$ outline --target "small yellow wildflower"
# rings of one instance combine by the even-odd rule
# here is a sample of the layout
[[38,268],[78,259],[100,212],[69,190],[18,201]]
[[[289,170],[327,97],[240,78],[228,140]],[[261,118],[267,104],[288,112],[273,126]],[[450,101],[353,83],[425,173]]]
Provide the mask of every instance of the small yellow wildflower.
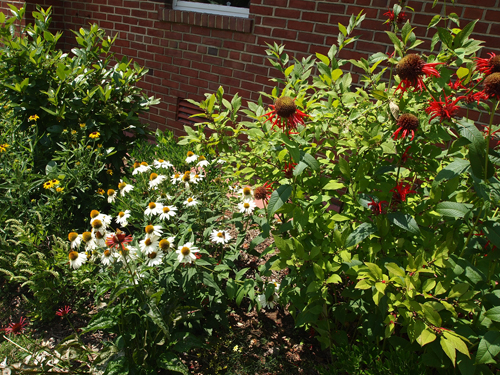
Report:
[[77,130],[72,130],[71,133],[73,135],[77,134]]
[[112,175],[113,175],[113,171],[110,169],[109,168],[106,172],[107,174]]
[[37,121],[39,118],[40,117],[36,114],[31,116],[28,118],[28,121]]
[[52,181],[51,179],[51,182],[54,186],[59,184],[60,183],[57,179],[53,179]]
[[48,189],[52,188],[53,187],[53,183],[50,181],[48,181],[43,184],[43,188]]
[[56,190],[56,192],[60,193],[61,192],[65,189],[61,187],[57,187]]
[[99,148],[102,148],[102,144],[97,144],[98,149]]
[[0,147],[0,153],[3,152],[5,152],[8,147],[11,147],[7,144],[1,144]]
[[100,137],[100,133],[98,132],[92,132],[89,136],[89,138],[94,139],[96,139]]
[[86,124],[85,123],[80,123],[79,125],[81,129],[82,127],[82,129],[86,127]]
[[97,194],[102,195],[106,194],[105,193],[105,190],[101,188],[100,187],[97,191]]

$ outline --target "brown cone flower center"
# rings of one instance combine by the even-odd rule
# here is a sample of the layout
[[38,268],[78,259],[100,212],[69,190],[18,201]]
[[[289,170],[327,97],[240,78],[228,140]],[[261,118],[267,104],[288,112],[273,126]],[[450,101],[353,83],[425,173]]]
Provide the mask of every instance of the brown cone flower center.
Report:
[[82,238],[84,242],[89,242],[92,238],[91,232],[85,232],[82,234]]
[[162,250],[166,250],[170,248],[170,242],[168,240],[164,239],[163,239],[159,242],[159,246]]
[[79,235],[75,232],[71,232],[68,234],[68,238],[70,242],[73,242],[78,236]]
[[490,98],[495,97],[500,100],[500,72],[496,72],[498,73],[493,73],[487,76],[484,81],[484,93]]
[[500,55],[496,55],[496,56],[490,59],[490,64],[492,67],[492,73],[496,73],[500,72]]
[[398,118],[397,125],[397,126],[402,128],[403,130],[414,131],[418,128],[419,124],[419,120],[416,116],[412,114],[406,113],[407,114],[403,114]]
[[69,253],[69,258],[71,261],[75,261],[78,257],[78,252],[74,251],[73,251]]
[[417,80],[419,76],[423,74],[423,69],[425,62],[421,59],[419,55],[415,54],[409,54],[400,60],[396,66],[396,72],[402,80],[408,80],[413,82]]
[[190,250],[189,247],[184,246],[183,248],[182,246],[181,253],[184,256],[186,256],[190,254]]
[[154,226],[152,225],[147,225],[145,228],[145,232],[148,234],[152,234],[154,231]]
[[296,106],[293,98],[286,96],[279,98],[275,101],[275,110],[278,115],[279,116],[283,118],[287,118],[293,115],[296,111]]

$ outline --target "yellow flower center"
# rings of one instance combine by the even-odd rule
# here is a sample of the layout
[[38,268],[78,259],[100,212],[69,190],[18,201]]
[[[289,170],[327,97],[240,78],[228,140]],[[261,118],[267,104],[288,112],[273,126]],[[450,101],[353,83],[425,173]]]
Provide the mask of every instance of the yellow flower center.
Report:
[[251,189],[249,187],[245,187],[244,189],[243,187],[243,193],[246,197],[247,196],[251,195]]
[[71,251],[68,256],[71,261],[75,261],[78,257],[79,253],[75,251]]
[[198,159],[198,161],[202,161],[207,159],[203,156],[199,156]]
[[163,163],[165,161],[162,159],[158,159],[158,160],[159,163]]
[[124,217],[125,216],[125,212],[119,212],[118,215],[120,218]]
[[99,215],[99,211],[95,210],[92,210],[90,214],[90,217],[91,219],[94,218]]
[[162,250],[166,250],[170,248],[170,242],[168,240],[164,239],[163,239],[159,242],[159,246]]
[[168,207],[164,207],[163,209],[163,213],[167,213],[170,212],[170,208]]
[[93,228],[98,229],[102,227],[102,222],[99,220],[97,219],[91,222],[93,223],[91,224]]
[[147,225],[145,228],[145,232],[148,234],[152,234],[154,231],[154,226],[152,225]]
[[73,242],[78,236],[79,235],[75,232],[71,232],[68,234],[68,238],[70,242]]
[[224,233],[222,232],[218,232],[217,235],[217,237],[221,238],[224,237]]
[[187,201],[188,202],[190,203],[193,202],[193,198],[188,198]]
[[153,259],[157,257],[157,253],[155,252],[150,252],[152,253],[148,254],[148,258]]
[[190,254],[190,248],[185,246],[183,248],[182,246],[181,253],[184,256],[186,256]]
[[109,196],[113,196],[115,194],[115,190],[111,189],[108,189],[107,191],[107,195]]
[[155,173],[151,173],[150,176],[150,181],[151,181],[155,180],[158,176],[159,175]]
[[134,164],[133,165],[134,169],[139,167],[139,166],[142,164],[138,162],[134,162]]
[[194,153],[190,151],[187,152],[187,157],[190,157],[194,155]]
[[152,242],[150,238],[146,238],[144,243],[145,243],[146,246],[150,246],[152,243]]
[[141,162],[140,165],[143,166],[147,166],[149,165],[145,162]]
[[149,208],[152,209],[156,208],[156,204],[154,202],[150,202],[148,205]]
[[82,234],[82,238],[84,242],[87,242],[91,240],[92,238],[91,232],[85,232]]
[[96,231],[95,236],[97,239],[101,239],[105,236],[99,232],[97,232]]
[[124,182],[120,182],[118,185],[119,190],[122,190],[127,184]]
[[178,174],[177,172],[174,176],[175,179],[178,179],[180,176],[179,172]]
[[108,249],[104,251],[104,256],[106,257],[110,257],[111,255],[111,251]]
[[248,209],[250,206],[250,204],[246,202],[245,202],[243,206],[244,206],[245,209]]

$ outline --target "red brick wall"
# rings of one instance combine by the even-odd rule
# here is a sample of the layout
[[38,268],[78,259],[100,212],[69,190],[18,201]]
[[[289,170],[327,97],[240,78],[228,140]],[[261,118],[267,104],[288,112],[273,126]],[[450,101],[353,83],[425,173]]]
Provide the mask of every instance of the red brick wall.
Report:
[[[118,35],[114,50],[120,57],[125,54],[151,70],[141,85],[149,94],[160,98],[162,102],[144,117],[154,127],[176,129],[181,125],[175,120],[178,98],[203,99],[206,92],[214,92],[221,84],[227,93],[232,95],[238,92],[245,100],[257,101],[260,91],[270,92],[273,85],[268,79],[276,73],[265,58],[266,43],[286,43],[286,51],[292,56],[299,58],[318,52],[326,54],[331,45],[336,43],[339,22],[347,26],[350,15],[364,11],[366,18],[359,30],[353,35],[362,35],[361,39],[350,45],[339,54],[343,58],[365,58],[372,52],[393,52],[385,30],[389,29],[383,23],[387,17],[383,15],[394,4],[395,0],[347,0],[343,1],[291,0],[251,0],[250,19],[244,19],[170,10],[167,1],[134,0],[45,0],[36,2],[44,6],[53,5],[54,30],[66,30],[63,44],[68,51],[75,40],[69,29],[77,30],[94,22],[108,31],[111,36]],[[461,28],[471,20],[479,18],[473,37],[485,41],[485,47],[480,56],[487,57],[487,52],[500,53],[500,0],[457,0],[455,6],[447,5],[446,13],[455,12],[461,19]],[[407,13],[418,37],[426,41],[422,48],[428,48],[435,29],[427,31],[427,25],[434,14],[441,12],[441,4],[432,9],[432,0],[408,0],[407,4],[416,11]],[[1,10],[5,12],[7,1],[0,1]],[[29,11],[34,8],[33,2],[29,2]]]

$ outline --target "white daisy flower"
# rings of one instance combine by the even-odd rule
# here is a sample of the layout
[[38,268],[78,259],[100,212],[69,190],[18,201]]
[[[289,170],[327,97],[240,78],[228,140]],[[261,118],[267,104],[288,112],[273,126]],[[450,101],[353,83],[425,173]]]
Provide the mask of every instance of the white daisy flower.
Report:
[[128,262],[128,260],[133,260],[137,259],[138,255],[138,253],[137,255],[138,249],[136,248],[131,246],[127,246],[127,247],[122,248],[118,251],[119,255],[118,258],[123,262],[124,262],[126,258]]
[[176,216],[177,207],[173,206],[164,206],[162,209],[162,213],[159,217],[160,220],[169,219],[172,217]]
[[106,245],[105,241],[107,236],[111,234],[107,232],[106,231],[102,233],[99,231],[93,229],[92,232],[92,237],[94,242],[98,248],[104,248]]
[[156,265],[161,264],[163,257],[163,253],[160,251],[155,251],[148,253],[146,257],[146,265],[151,267]]
[[114,203],[118,192],[113,189],[108,189],[107,192],[107,199],[108,203]]
[[91,221],[92,230],[92,234],[96,233],[94,232],[100,232],[103,236],[106,231],[107,227],[108,226],[104,224],[102,220],[96,218]]
[[202,175],[200,175],[196,173],[191,173],[190,179],[192,182],[196,184],[204,178],[204,176]]
[[77,235],[79,234],[75,232],[71,232],[68,234],[68,238],[71,243],[71,249],[77,248],[80,246],[82,239],[81,235]]
[[106,228],[111,225],[112,220],[112,216],[104,214],[99,214],[92,219],[91,222],[92,224],[93,220],[99,220],[104,226]]
[[155,173],[152,173],[150,174],[149,189],[154,189],[163,182],[163,181],[167,179],[167,177],[163,175],[159,175]]
[[250,215],[256,207],[255,203],[252,201],[248,202],[244,202],[238,203],[238,208],[240,213],[244,213]]
[[152,238],[153,237],[157,237],[157,238],[161,236],[163,232],[162,230],[162,226],[160,225],[147,225],[145,228],[146,237]]
[[277,283],[277,281],[273,279],[271,282],[273,285],[274,283],[275,288],[275,292],[278,292],[280,287],[280,285],[281,284]]
[[150,166],[146,163],[144,162],[139,165],[141,166],[139,166],[133,170],[132,175],[137,175],[135,174],[143,173],[147,172],[151,170],[151,166]]
[[88,251],[92,251],[98,248],[97,244],[95,242],[92,232],[84,232],[81,236],[83,241],[85,244],[85,250]]
[[241,188],[238,192],[239,195],[241,195],[242,201],[245,202],[249,202],[254,200],[253,190],[250,187],[246,186],[248,187]]
[[226,161],[222,159],[220,159],[216,160],[216,163],[219,164],[225,164],[226,162]]
[[265,293],[257,296],[257,300],[262,308],[268,308],[272,309],[277,303],[277,295],[273,293],[270,297],[266,299]]
[[120,180],[120,183],[118,184],[119,192],[120,190],[120,195],[123,196],[134,189],[134,186],[126,183],[124,181]]
[[158,250],[159,242],[157,236],[152,236],[154,237],[147,237],[143,240],[139,241],[139,247],[141,251],[142,252],[146,254],[146,255]]
[[162,213],[163,206],[161,203],[157,202],[150,202],[144,213],[147,216],[158,215]]
[[198,155],[197,155],[190,151],[188,151],[187,156],[186,160],[185,158],[186,163],[191,163],[197,160],[198,160]]
[[116,223],[124,227],[128,225],[128,223],[127,219],[131,216],[131,211],[129,210],[127,210],[123,212],[122,211],[118,213],[117,217],[115,219]]
[[212,241],[213,242],[223,244],[227,243],[232,238],[226,231],[222,230],[213,230],[210,236],[210,238]]
[[181,174],[177,172],[176,174],[175,172],[175,174],[171,176],[171,180],[172,184],[176,184],[182,180],[182,176]]
[[198,158],[198,162],[196,166],[201,168],[209,165],[210,164],[206,159],[204,156],[199,156]]
[[77,269],[81,267],[87,260],[87,256],[85,252],[79,253],[76,251],[71,251],[68,256],[71,268]]
[[116,256],[116,254],[111,251],[111,249],[106,249],[101,256],[101,261],[103,265],[108,266],[115,262]]
[[199,204],[199,200],[198,202],[195,198],[192,197],[188,197],[183,203],[186,207],[190,207]]
[[176,252],[178,255],[178,262],[185,263],[190,263],[196,259],[196,257],[193,253],[199,252],[198,248],[193,246],[193,243],[190,242],[183,245],[179,246],[177,251]]
[[170,238],[160,240],[159,244],[159,248],[164,252],[168,251],[168,250],[173,248],[174,246],[175,237],[168,237]]
[[167,169],[174,166],[168,161],[166,161],[162,159],[157,159],[159,160],[154,160],[153,164],[155,168],[163,168]]

